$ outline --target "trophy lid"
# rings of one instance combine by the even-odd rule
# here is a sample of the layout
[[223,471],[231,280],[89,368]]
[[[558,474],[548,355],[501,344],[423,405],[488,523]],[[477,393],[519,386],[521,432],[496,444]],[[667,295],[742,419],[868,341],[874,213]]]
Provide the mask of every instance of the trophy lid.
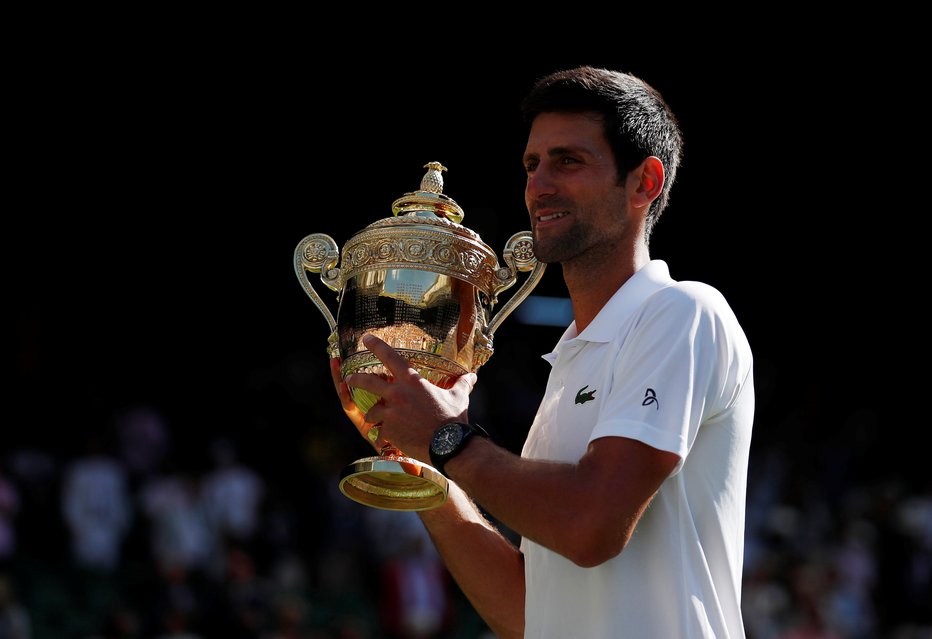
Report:
[[442,171],[447,170],[440,162],[429,162],[419,190],[407,193],[393,202],[392,209],[394,215],[369,224],[349,239],[343,249],[340,278],[344,283],[365,272],[376,270],[399,269],[411,269],[437,272],[471,283],[491,299],[514,282],[514,275],[509,268],[500,268],[493,250],[483,242],[478,233],[460,224],[464,216],[463,209],[450,197],[442,193],[443,182]]
[[393,203],[392,208],[393,216],[403,215],[426,216],[432,214],[438,217],[445,218],[457,224],[461,223],[464,217],[464,211],[453,199],[443,194],[443,181],[442,172],[448,169],[439,162],[433,161],[423,166],[428,169],[421,181],[420,190],[407,193]]

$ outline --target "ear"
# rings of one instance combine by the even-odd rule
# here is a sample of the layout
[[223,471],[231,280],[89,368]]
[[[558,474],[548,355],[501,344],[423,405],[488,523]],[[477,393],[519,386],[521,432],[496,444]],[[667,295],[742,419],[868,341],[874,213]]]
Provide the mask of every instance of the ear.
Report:
[[649,156],[639,166],[629,173],[629,184],[633,189],[633,193],[629,193],[630,201],[633,206],[637,208],[648,206],[662,193],[665,177],[664,167],[661,161],[656,156]]

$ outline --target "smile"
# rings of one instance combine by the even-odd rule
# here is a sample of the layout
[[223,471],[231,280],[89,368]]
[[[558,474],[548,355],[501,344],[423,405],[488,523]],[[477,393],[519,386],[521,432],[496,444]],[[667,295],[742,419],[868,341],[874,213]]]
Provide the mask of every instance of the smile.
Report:
[[561,218],[569,214],[566,212],[557,212],[552,214],[542,215],[537,218],[539,222],[544,222],[552,220]]

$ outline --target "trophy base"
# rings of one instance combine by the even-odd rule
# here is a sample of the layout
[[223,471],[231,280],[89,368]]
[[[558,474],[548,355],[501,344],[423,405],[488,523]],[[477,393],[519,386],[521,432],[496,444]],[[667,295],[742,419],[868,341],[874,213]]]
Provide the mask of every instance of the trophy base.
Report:
[[345,467],[342,472],[339,486],[342,493],[349,498],[361,504],[386,510],[405,511],[421,511],[438,507],[446,501],[448,493],[448,480],[438,471],[432,467],[407,457],[395,455],[386,455],[363,458]]

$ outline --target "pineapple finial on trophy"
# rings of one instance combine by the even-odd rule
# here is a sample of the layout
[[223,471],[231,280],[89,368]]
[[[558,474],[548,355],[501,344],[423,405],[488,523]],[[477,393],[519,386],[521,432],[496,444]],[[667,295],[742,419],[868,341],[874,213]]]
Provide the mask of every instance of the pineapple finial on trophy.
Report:
[[407,193],[393,203],[392,208],[393,215],[398,216],[439,217],[458,224],[462,222],[464,215],[463,209],[453,200],[449,196],[442,194],[444,183],[442,172],[449,170],[439,162],[434,161],[423,165],[428,170],[421,180],[419,190]]
[[427,168],[428,171],[422,179],[419,190],[439,194],[443,192],[443,178],[441,172],[448,170],[439,162],[434,161],[426,164],[423,168]]

